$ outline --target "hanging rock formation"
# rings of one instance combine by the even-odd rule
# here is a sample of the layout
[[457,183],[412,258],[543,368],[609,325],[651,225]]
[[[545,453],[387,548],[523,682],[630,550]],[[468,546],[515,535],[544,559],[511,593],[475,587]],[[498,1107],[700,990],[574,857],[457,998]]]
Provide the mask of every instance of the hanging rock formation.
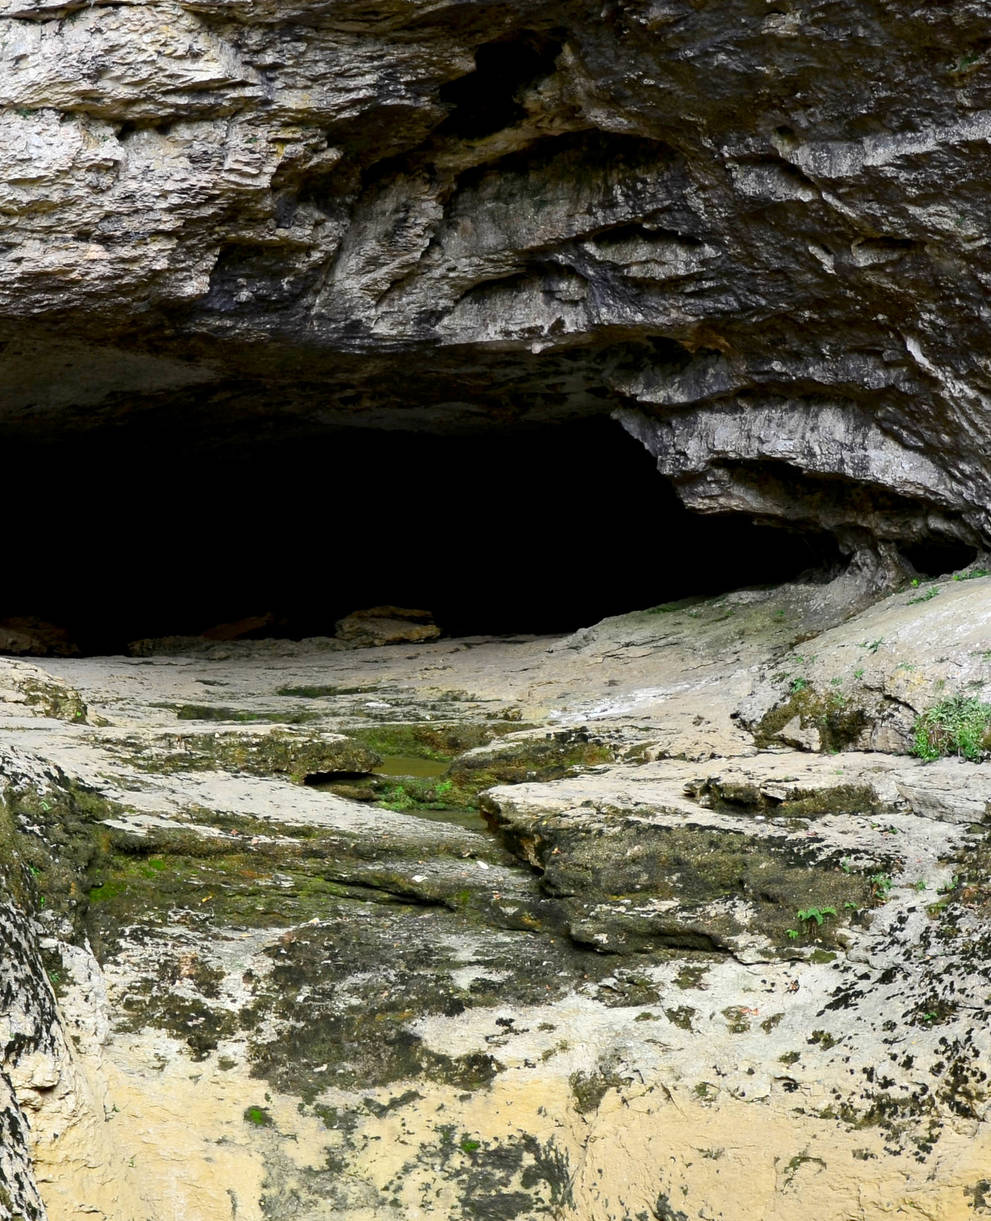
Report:
[[125,417],[201,439],[342,426],[471,429],[615,410],[693,507],[829,528],[847,551],[898,565],[895,544],[920,539],[979,542],[989,536],[987,285],[985,158],[990,129],[985,18],[977,5],[706,3],[622,0],[594,4],[219,0],[130,5],[4,0],[0,97],[0,330],[3,433],[44,437]]

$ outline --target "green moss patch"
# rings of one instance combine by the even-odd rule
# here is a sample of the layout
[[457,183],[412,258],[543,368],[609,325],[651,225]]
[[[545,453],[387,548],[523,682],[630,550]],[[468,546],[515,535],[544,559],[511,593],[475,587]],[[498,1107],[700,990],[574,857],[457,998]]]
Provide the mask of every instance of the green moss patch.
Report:
[[782,729],[797,717],[803,730],[815,729],[819,732],[822,751],[840,751],[855,746],[870,724],[870,714],[849,697],[835,690],[822,694],[804,680],[793,682],[789,696],[763,716],[753,730],[756,743],[763,748],[777,743]]
[[27,678],[17,684],[25,696],[28,704],[39,709],[45,716],[60,720],[79,723],[85,722],[88,714],[87,706],[77,691],[67,685],[50,680]]
[[[535,820],[519,849],[541,871],[545,893],[559,900],[568,915],[572,937],[599,950],[617,953],[656,952],[663,949],[726,952],[738,937],[762,932],[784,955],[837,945],[836,933],[874,901],[870,877],[844,869],[841,855],[824,849],[818,842],[786,833],[754,835],[715,827],[657,824],[614,816],[601,824],[593,814],[582,820],[566,815]],[[799,920],[798,911],[834,909],[828,918]],[[871,868],[891,867],[891,857],[873,862]],[[507,834],[511,843],[525,832],[510,829]]]
[[517,731],[521,728],[520,724],[507,721],[488,721],[484,723],[458,722],[404,722],[384,723],[347,730],[350,736],[381,756],[413,756],[446,762],[460,753],[489,743],[504,734]]
[[311,722],[320,718],[321,714],[315,711],[249,710],[220,706],[192,704],[173,705],[162,704],[154,706],[171,709],[179,720],[188,721],[205,721],[231,723],[264,723],[299,724]]
[[151,742],[137,738],[108,740],[104,745],[139,770],[162,773],[220,770],[286,778],[300,784],[312,776],[328,777],[338,774],[353,776],[370,774],[380,762],[379,756],[362,745],[342,736],[329,738],[288,729],[273,729],[266,732],[235,731],[162,735]]

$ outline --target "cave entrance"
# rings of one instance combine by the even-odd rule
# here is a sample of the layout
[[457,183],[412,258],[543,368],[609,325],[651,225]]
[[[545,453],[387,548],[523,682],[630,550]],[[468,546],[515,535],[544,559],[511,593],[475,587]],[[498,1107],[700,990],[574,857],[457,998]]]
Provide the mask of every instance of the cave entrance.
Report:
[[643,447],[606,416],[550,425],[450,436],[350,429],[284,442],[271,435],[250,444],[185,449],[175,438],[95,435],[53,452],[14,455],[8,466],[8,502],[21,506],[15,529],[8,531],[7,577],[0,617],[32,615],[63,626],[84,653],[118,653],[133,639],[173,634],[199,634],[217,624],[270,612],[275,624],[262,634],[292,637],[333,634],[335,620],[356,609],[383,603],[429,609],[446,635],[568,632],[611,615],[682,597],[789,579],[836,556],[818,539],[753,524],[744,518],[702,517],[685,511]]
[[920,576],[936,577],[965,568],[977,560],[979,553],[978,547],[958,539],[937,535],[899,544],[899,550],[902,556]]

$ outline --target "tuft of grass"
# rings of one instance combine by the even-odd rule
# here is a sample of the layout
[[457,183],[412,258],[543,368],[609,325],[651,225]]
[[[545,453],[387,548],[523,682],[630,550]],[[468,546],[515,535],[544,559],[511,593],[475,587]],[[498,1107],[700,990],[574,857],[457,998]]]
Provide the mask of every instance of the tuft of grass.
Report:
[[881,904],[887,899],[894,884],[890,875],[886,873],[876,873],[868,878],[871,888],[871,895],[872,899],[875,904]]
[[991,705],[973,697],[958,696],[941,701],[921,714],[916,720],[913,730],[913,753],[921,759],[932,760],[954,754],[973,761],[981,759],[986,753],[991,720]]

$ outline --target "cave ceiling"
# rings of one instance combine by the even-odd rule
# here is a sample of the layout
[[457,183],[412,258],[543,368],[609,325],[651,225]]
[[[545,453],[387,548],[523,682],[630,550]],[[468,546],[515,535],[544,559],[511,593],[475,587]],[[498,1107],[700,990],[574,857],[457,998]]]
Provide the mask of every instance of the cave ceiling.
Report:
[[115,5],[7,1],[0,10],[6,41],[0,95],[0,437],[60,444],[80,433],[178,434],[197,446],[314,436],[352,427],[464,434],[611,414],[647,447],[690,507],[829,528],[850,551],[928,534],[979,543],[991,533],[988,459],[991,371],[987,356],[988,38],[980,5],[635,1],[591,4],[227,0]]

